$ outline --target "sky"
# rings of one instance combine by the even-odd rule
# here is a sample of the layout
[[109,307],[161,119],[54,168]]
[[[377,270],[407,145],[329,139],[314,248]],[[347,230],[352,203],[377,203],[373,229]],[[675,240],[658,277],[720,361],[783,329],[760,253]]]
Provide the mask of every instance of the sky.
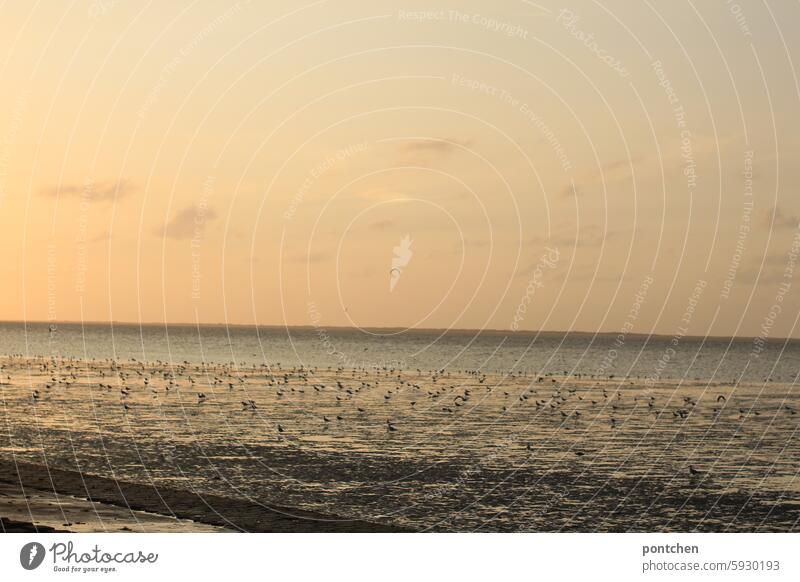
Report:
[[5,3],[0,10],[0,232],[0,320],[165,322],[376,327],[599,331],[696,335],[799,337],[800,165],[797,62],[800,38],[791,34],[800,6],[784,2],[529,1],[485,2],[145,2],[94,0],[57,3]]

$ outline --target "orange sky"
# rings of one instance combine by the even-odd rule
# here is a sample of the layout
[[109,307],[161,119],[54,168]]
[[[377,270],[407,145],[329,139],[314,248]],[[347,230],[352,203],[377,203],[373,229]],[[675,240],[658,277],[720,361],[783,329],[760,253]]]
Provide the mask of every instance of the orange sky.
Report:
[[786,4],[745,6],[737,13],[726,3],[537,2],[448,2],[400,6],[395,2],[152,3],[98,0],[67,5],[14,3],[0,8],[0,235],[6,258],[0,264],[0,319],[353,325],[614,331],[627,325],[637,332],[758,335],[768,319],[770,336],[800,336],[796,326],[800,277],[792,271],[800,220],[796,59],[800,40],[790,32],[800,9]]

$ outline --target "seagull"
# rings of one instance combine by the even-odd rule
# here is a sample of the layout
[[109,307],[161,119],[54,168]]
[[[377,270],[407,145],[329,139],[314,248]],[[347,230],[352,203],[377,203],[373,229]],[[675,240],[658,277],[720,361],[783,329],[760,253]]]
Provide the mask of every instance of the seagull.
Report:
[[701,471],[699,471],[692,466],[694,465],[690,465],[689,468],[689,474],[695,476],[703,474],[703,472]]

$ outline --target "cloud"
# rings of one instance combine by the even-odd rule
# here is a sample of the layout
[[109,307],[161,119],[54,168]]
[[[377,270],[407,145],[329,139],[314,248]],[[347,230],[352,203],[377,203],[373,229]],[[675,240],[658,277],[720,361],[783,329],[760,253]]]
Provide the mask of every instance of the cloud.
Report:
[[457,243],[444,247],[435,248],[431,250],[425,255],[427,259],[436,260],[446,257],[459,256],[467,254],[476,255],[478,251],[471,252],[471,249],[481,249],[489,247],[489,241],[484,239],[479,239],[467,238],[462,242]]
[[[787,214],[779,207],[776,205],[765,211],[762,216],[762,225],[768,228],[797,228],[800,223],[800,217],[795,215]],[[773,214],[774,216],[774,224],[773,221]]]
[[115,182],[109,182],[95,183],[88,181],[83,184],[63,184],[41,190],[41,195],[54,198],[59,197],[86,198],[90,200],[108,202],[126,197],[136,190],[135,185],[128,180],[123,179]]
[[376,199],[384,200],[401,201],[407,201],[409,196],[405,193],[398,190],[388,189],[380,187],[357,191],[347,194],[348,198],[377,200]]
[[577,185],[569,184],[563,188],[561,192],[561,196],[567,198],[578,197],[582,195],[582,191]]
[[100,242],[109,242],[111,239],[111,233],[108,230],[87,239],[85,243],[90,244]]
[[737,275],[737,280],[746,283],[755,283],[757,279],[761,283],[771,283],[788,282],[787,276],[792,275],[791,266],[791,256],[788,250],[779,252],[770,252],[765,255],[759,255],[754,257],[742,266]]
[[599,249],[604,243],[608,243],[618,238],[622,235],[622,231],[614,231],[595,225],[586,225],[581,227],[576,234],[574,228],[564,229],[560,229],[548,239],[542,236],[536,235],[530,237],[530,243],[536,246],[548,245],[560,248],[589,247],[594,247]]
[[760,261],[754,261],[752,265],[748,265],[739,271],[735,280],[745,284],[753,284],[758,280],[759,284],[770,283],[777,283],[785,280],[784,275],[784,266],[770,265],[770,258],[764,266],[760,265]]
[[592,189],[603,183],[624,178],[631,175],[632,169],[637,166],[646,159],[642,156],[634,156],[630,158],[618,159],[602,165],[597,169],[584,172],[575,184],[574,189],[572,184],[565,185],[559,194],[565,198],[575,198],[585,195],[587,187]]
[[376,221],[368,225],[368,230],[383,230],[394,227],[396,223],[393,220],[386,219],[382,220]]
[[315,251],[315,252],[295,254],[287,257],[287,262],[304,263],[302,264],[310,263],[314,263],[327,261],[332,258],[330,254],[322,251]]
[[646,159],[642,156],[638,155],[627,158],[618,159],[601,165],[599,168],[587,171],[583,176],[582,181],[585,183],[590,183],[599,184],[605,181],[620,179],[624,177],[630,176],[634,168],[640,165]]
[[465,147],[470,147],[472,143],[468,140],[459,140],[452,138],[448,139],[417,139],[409,141],[402,146],[402,152],[408,154],[417,154],[441,156],[448,155]]
[[599,173],[601,175],[621,169],[627,172],[630,171],[631,167],[637,165],[643,158],[640,156],[632,156],[634,157],[616,160],[608,163],[601,166]]
[[201,233],[206,223],[217,218],[217,214],[213,209],[206,207],[198,207],[193,205],[178,211],[172,219],[165,225],[154,229],[155,235],[176,239],[190,239],[197,234]]

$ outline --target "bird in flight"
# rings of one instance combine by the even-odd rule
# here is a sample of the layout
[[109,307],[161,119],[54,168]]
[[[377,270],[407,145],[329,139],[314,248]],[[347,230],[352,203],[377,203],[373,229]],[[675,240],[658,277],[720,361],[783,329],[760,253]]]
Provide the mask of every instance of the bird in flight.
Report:
[[400,241],[398,245],[393,248],[393,257],[391,263],[389,289],[393,291],[401,276],[403,268],[408,265],[413,255],[411,248],[412,240],[407,233]]

